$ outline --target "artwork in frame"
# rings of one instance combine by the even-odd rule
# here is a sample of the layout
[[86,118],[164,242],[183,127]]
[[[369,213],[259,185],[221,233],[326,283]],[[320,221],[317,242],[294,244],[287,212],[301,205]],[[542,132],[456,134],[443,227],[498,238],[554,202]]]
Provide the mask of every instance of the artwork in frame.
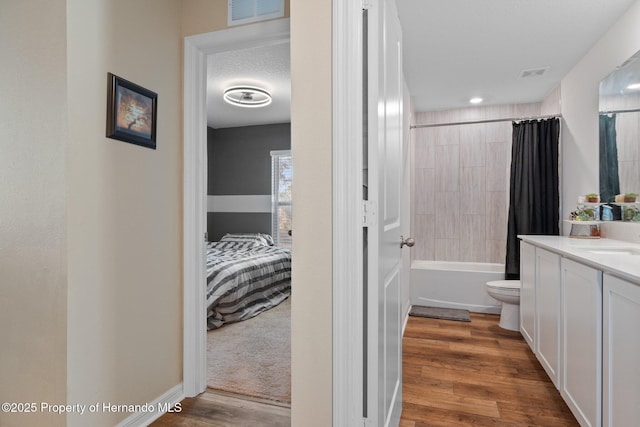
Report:
[[107,126],[106,137],[154,149],[156,149],[157,94],[136,84],[108,72]]

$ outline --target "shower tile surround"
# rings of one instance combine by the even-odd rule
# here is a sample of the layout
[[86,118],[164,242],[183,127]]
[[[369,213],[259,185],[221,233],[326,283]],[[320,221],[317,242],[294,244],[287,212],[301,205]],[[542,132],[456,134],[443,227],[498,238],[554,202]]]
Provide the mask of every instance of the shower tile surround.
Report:
[[[416,243],[413,253],[414,260],[504,263],[506,246],[508,203],[508,177],[511,154],[511,121],[412,129],[412,139],[414,158],[412,174],[414,202],[412,220]],[[541,103],[470,108],[444,111],[416,113],[415,124],[485,120],[540,115]]]

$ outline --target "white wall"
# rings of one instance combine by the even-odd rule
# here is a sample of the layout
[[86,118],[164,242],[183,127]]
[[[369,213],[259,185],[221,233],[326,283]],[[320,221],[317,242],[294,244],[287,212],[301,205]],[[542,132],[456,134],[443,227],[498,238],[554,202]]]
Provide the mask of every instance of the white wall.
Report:
[[[110,402],[116,404],[141,404],[151,401],[182,381],[182,226],[182,189],[181,3],[170,0],[68,0],[68,77],[69,137],[67,163],[68,265],[68,402],[73,403]],[[157,149],[153,150],[105,137],[107,71],[158,92]],[[101,413],[69,415],[68,426],[111,426],[128,417],[128,413]]]
[[[66,249],[65,168],[67,107],[66,96],[66,29],[65,0],[0,1],[0,194],[0,326],[0,397],[2,402],[41,402],[64,403],[66,399]],[[0,426],[44,425],[65,426],[65,417],[40,413],[25,415],[0,412]]]
[[[640,1],[636,1],[621,19],[617,22],[561,81],[562,114],[564,119],[562,138],[563,186],[563,209],[565,217],[571,211],[575,209],[578,196],[592,192],[599,193],[598,165],[599,159],[598,83],[618,66],[640,49]],[[640,226],[638,226],[638,236],[632,236],[640,240]],[[607,224],[607,227],[617,227],[617,224]],[[565,233],[568,233],[568,227],[565,222]]]

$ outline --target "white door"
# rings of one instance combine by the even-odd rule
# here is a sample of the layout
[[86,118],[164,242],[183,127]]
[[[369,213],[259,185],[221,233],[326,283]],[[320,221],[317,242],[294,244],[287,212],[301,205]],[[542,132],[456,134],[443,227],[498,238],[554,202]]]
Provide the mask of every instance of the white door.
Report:
[[535,339],[535,334],[536,290],[536,248],[525,242],[520,242],[520,261],[521,283],[520,308],[520,331],[534,353],[537,353],[537,342]]
[[536,304],[536,324],[535,329],[537,333],[537,351],[536,356],[556,387],[559,388],[559,376],[558,372],[560,356],[560,299],[561,283],[560,255],[536,247],[536,284],[536,296],[540,304]]
[[581,426],[598,427],[602,425],[601,409],[602,405],[601,393],[602,389],[602,272],[563,257],[561,263],[562,274],[561,305],[561,341],[560,391],[562,396]]
[[402,307],[401,295],[402,267],[400,237],[403,230],[401,204],[403,137],[402,125],[403,83],[401,48],[401,32],[394,1],[390,0],[378,0],[368,11],[368,129],[368,194],[371,209],[376,213],[376,220],[369,222],[368,237],[368,333],[367,417],[369,425],[384,426],[397,426],[401,415],[402,391],[401,371]]
[[640,287],[636,284],[605,274],[603,281],[604,294],[603,309],[604,334],[603,339],[603,427],[629,426],[638,425],[640,418],[640,367],[638,363],[640,359],[640,342],[635,328],[640,324]]

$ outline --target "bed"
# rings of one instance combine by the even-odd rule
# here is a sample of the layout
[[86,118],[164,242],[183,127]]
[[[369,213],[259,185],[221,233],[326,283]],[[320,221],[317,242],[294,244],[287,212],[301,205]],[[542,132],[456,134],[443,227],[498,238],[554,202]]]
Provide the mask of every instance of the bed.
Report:
[[209,330],[218,328],[224,324],[248,319],[279,304],[289,296],[291,291],[291,251],[273,246],[272,236],[261,234],[227,234],[218,242],[207,243],[207,285],[206,289],[207,311],[207,326]]

